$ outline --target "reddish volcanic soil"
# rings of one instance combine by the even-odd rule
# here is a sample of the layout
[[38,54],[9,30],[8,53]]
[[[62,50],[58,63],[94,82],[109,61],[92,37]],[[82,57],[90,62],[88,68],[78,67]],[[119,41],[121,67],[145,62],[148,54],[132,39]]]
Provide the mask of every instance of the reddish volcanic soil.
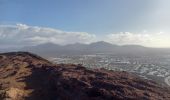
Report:
[[136,76],[126,72],[108,71],[104,69],[87,69],[80,65],[68,64],[61,64],[55,65],[44,59],[40,57],[30,53],[26,52],[13,52],[11,53],[6,53],[0,54],[0,100],[170,100],[170,92],[169,88],[160,86],[154,82],[142,79]]

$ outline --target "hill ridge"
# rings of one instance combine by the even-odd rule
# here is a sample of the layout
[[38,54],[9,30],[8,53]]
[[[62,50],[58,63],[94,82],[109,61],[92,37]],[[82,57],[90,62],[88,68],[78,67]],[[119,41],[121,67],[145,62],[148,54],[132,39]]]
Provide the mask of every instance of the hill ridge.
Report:
[[10,53],[6,53],[0,54],[0,100],[47,100],[99,100],[156,100],[170,100],[170,92],[169,88],[160,86],[152,81],[142,79],[132,74],[125,72],[109,71],[105,69],[88,69],[79,64],[78,65],[72,64],[53,64],[46,60],[38,56],[38,57],[31,53],[25,52],[14,52]]

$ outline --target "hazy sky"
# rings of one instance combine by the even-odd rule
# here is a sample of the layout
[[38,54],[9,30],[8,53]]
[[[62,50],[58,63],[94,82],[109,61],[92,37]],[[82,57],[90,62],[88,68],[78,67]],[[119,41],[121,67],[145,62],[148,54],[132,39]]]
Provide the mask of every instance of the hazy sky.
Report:
[[88,43],[103,40],[114,44],[118,44],[122,45],[127,44],[135,44],[154,47],[170,47],[170,5],[170,0],[0,0],[0,45],[6,46],[10,46],[23,45],[23,46],[30,45],[34,45],[49,42],[60,44],[77,43],[75,42]]

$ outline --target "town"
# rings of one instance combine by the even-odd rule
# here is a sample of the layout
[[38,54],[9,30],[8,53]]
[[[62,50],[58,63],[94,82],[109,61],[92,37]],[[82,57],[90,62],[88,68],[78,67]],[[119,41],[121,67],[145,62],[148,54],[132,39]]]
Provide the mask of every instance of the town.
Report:
[[145,79],[153,80],[161,84],[165,85],[165,84],[170,86],[170,57],[169,55],[155,56],[133,56],[121,56],[106,54],[95,54],[93,55],[74,55],[70,56],[66,55],[62,55],[55,58],[53,57],[49,58],[49,60],[55,63],[59,64],[63,63],[66,64],[70,63],[77,64],[81,64],[86,67],[89,68],[104,68],[110,70],[121,71],[125,71],[130,72],[134,74],[136,74]]

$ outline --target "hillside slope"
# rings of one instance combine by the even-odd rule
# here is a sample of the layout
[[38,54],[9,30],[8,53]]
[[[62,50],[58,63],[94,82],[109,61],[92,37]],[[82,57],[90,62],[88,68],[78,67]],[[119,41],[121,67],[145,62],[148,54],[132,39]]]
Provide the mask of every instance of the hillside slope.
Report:
[[44,59],[40,57],[30,53],[26,52],[12,52],[10,53],[6,53],[0,54],[0,100],[170,100],[170,92],[167,88],[159,86],[159,85],[151,81],[141,79],[138,77],[128,73],[124,72],[108,71],[104,69],[87,69],[80,65],[68,64],[61,64],[55,65]]

